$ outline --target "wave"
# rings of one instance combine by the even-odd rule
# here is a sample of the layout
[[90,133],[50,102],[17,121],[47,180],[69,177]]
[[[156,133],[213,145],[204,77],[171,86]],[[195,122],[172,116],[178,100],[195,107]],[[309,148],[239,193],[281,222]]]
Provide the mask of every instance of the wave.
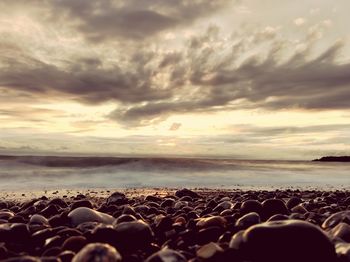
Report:
[[168,168],[183,168],[206,169],[224,167],[228,165],[227,161],[223,160],[204,159],[184,158],[162,158],[120,157],[73,157],[51,156],[0,156],[0,161],[5,161],[9,163],[17,163],[37,166],[50,167],[88,168],[108,166],[134,166]]

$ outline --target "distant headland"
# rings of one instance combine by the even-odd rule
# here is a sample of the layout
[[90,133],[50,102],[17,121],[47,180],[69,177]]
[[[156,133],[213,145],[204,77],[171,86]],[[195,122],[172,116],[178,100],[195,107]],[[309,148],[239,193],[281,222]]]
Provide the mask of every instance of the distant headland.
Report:
[[319,159],[314,159],[313,161],[330,162],[350,162],[350,156],[325,156],[327,157],[323,157]]

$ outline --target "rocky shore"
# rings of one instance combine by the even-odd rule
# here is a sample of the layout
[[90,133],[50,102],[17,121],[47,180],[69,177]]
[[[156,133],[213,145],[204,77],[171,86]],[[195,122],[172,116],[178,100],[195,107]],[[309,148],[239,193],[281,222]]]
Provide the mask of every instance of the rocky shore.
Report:
[[185,189],[175,191],[149,192],[145,194],[126,194],[122,192],[108,192],[108,196],[81,194],[66,196],[47,195],[31,199],[8,199],[3,197],[0,202],[0,261],[39,261],[50,262],[83,261],[174,262],[193,261],[274,262],[303,261],[350,262],[350,191],[287,190],[265,191],[241,191],[205,190],[193,191]]

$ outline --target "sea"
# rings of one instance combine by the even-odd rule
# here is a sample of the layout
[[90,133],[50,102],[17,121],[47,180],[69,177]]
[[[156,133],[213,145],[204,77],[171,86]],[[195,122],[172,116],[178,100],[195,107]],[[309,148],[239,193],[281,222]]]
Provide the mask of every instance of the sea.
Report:
[[102,188],[106,189],[119,188],[177,188],[181,187],[194,188],[223,189],[262,189],[266,190],[285,189],[326,189],[330,190],[345,189],[350,189],[350,163],[301,161],[253,160],[198,158],[132,157],[83,157],[21,156],[0,156],[0,187],[1,191],[16,190],[42,190]]

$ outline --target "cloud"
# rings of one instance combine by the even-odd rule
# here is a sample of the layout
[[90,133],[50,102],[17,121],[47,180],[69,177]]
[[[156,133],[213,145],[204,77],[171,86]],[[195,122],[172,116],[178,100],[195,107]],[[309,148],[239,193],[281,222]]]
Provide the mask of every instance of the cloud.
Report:
[[174,131],[178,130],[180,128],[182,124],[180,123],[173,123],[169,129],[169,130]]
[[294,24],[297,26],[301,26],[305,24],[306,23],[306,19],[301,17],[298,18],[297,17],[294,21]]
[[164,1],[160,0],[132,0],[124,1],[102,0],[97,1],[71,0],[59,0],[51,2],[51,18],[55,21],[71,21],[72,26],[81,33],[88,39],[95,42],[100,42],[104,40],[124,38],[129,39],[142,39],[150,37],[166,29],[189,24],[214,12],[228,4],[231,1],[223,0],[214,1],[208,0],[195,1],[179,0]]
[[[37,31],[26,32],[27,38],[22,35],[24,23],[13,23],[14,28],[10,33],[1,27],[7,37],[0,38],[0,102],[15,97],[23,102],[52,100],[59,101],[72,100],[87,104],[115,103],[115,110],[105,113],[106,117],[128,127],[147,125],[162,121],[173,114],[200,113],[251,108],[261,108],[271,110],[290,109],[317,110],[350,109],[350,64],[347,60],[339,61],[344,44],[341,40],[334,41],[325,48],[325,44],[318,46],[319,36],[325,34],[329,23],[320,22],[307,28],[297,44],[284,36],[283,26],[267,26],[238,30],[230,36],[215,25],[208,26],[207,30],[195,31],[189,39],[175,39],[171,46],[158,40],[157,33],[167,29],[189,25],[199,19],[207,17],[226,5],[228,1],[190,1],[180,0],[162,1],[158,0],[115,2],[110,0],[90,1],[77,1],[60,0],[46,3],[43,8],[51,11],[41,19],[49,21],[48,28],[55,27],[56,38],[50,39],[51,34],[38,34],[44,41],[35,41]],[[82,33],[85,38],[73,37],[66,32],[67,27],[77,34]],[[58,22],[62,23],[63,33],[57,29]],[[119,40],[111,43],[108,39]],[[131,42],[125,39],[136,40]]]

